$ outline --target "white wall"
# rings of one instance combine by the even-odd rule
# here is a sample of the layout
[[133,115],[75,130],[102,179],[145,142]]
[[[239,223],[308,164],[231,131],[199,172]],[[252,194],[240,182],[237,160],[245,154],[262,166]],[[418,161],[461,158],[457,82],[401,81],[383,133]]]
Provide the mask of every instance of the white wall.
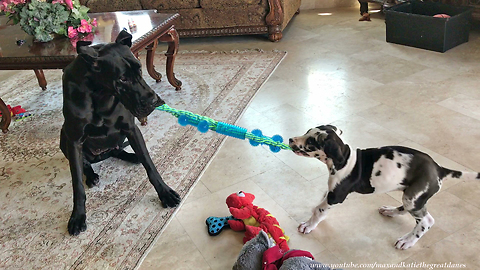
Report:
[[300,5],[300,10],[312,9],[321,8],[325,8],[344,7],[348,7],[355,6],[359,5],[357,0],[302,0],[301,7]]

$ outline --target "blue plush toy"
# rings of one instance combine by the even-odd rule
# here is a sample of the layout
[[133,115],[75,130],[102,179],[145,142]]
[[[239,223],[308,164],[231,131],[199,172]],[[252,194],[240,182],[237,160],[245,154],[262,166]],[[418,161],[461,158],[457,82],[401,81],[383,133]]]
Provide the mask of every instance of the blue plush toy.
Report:
[[238,220],[233,217],[234,216],[222,217],[212,217],[214,216],[207,218],[206,223],[206,224],[208,228],[208,232],[210,236],[215,236],[219,234],[224,228],[229,228],[228,220]]
[[254,146],[261,144],[269,145],[271,152],[278,152],[282,149],[291,150],[289,146],[283,143],[283,138],[279,135],[275,135],[272,137],[267,137],[262,134],[261,130],[256,129],[249,133],[247,129],[222,122],[216,121],[207,117],[192,113],[187,111],[177,110],[172,108],[165,104],[156,108],[156,109],[167,112],[178,118],[179,124],[183,126],[190,125],[196,126],[200,132],[204,133],[208,131],[209,129],[218,133],[244,140],[249,139],[251,145]]

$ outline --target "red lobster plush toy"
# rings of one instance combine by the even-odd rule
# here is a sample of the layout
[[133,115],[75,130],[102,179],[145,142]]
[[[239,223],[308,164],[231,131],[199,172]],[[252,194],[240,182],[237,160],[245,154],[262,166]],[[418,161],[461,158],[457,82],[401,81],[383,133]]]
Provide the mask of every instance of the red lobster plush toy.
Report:
[[287,242],[289,238],[284,233],[283,229],[281,229],[278,222],[275,217],[266,210],[251,204],[255,198],[253,194],[242,192],[244,191],[240,191],[227,196],[226,203],[229,208],[229,210],[233,217],[240,220],[230,220],[228,221],[230,228],[236,231],[246,231],[243,241],[245,243],[256,236],[261,230],[263,230],[272,237],[280,249],[287,252],[289,249]]

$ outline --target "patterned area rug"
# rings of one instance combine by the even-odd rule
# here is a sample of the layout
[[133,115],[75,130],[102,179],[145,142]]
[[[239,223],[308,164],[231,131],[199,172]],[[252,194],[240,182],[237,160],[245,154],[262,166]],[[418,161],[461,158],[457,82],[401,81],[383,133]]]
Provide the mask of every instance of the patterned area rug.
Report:
[[[45,71],[49,89],[43,91],[39,88],[33,71],[22,71],[15,77],[0,82],[0,95],[5,102],[14,106],[19,105],[35,115],[17,122],[13,122],[7,135],[0,134],[0,258],[0,269],[106,269],[111,268],[134,269],[158,237],[176,209],[163,209],[142,165],[134,165],[113,159],[94,164],[93,168],[100,176],[100,185],[87,190],[87,231],[76,237],[69,236],[66,228],[73,204],[70,172],[68,162],[59,149],[59,134],[63,120],[62,109],[61,70]],[[199,52],[178,54],[175,66],[176,77],[183,82],[183,90],[177,91],[164,80],[157,84],[144,72],[146,81],[171,107],[190,111],[229,123],[235,123],[257,91],[284,57],[286,52],[245,51],[247,52],[213,53]],[[177,124],[176,118],[164,112],[155,111],[148,117],[148,125],[141,128],[152,158],[164,180],[184,198],[221,145],[224,136],[211,132],[203,134],[192,127],[183,127]],[[157,54],[155,62],[158,71],[164,72],[165,59],[162,54]]]

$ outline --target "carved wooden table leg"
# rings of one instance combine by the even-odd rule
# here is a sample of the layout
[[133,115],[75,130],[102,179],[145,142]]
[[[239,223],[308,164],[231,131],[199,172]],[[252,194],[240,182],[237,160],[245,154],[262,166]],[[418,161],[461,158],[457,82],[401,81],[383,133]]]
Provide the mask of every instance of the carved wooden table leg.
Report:
[[42,69],[34,69],[34,71],[36,75],[37,79],[39,83],[39,86],[43,89],[41,90],[46,90],[47,88],[47,83]]
[[158,41],[156,40],[146,47],[147,53],[146,62],[147,70],[149,74],[152,78],[156,80],[156,82],[160,82],[162,77],[162,75],[155,70],[155,66],[153,64],[155,51],[157,47]]
[[3,133],[6,133],[11,122],[11,115],[9,110],[8,109],[8,108],[1,98],[0,99],[0,111],[2,114],[0,125],[0,127]]
[[160,42],[168,42],[168,49],[165,55],[167,56],[167,77],[170,84],[175,87],[177,91],[181,89],[182,83],[180,80],[176,79],[173,71],[175,58],[178,50],[179,44],[179,36],[177,32],[173,27],[167,33],[159,38]]

